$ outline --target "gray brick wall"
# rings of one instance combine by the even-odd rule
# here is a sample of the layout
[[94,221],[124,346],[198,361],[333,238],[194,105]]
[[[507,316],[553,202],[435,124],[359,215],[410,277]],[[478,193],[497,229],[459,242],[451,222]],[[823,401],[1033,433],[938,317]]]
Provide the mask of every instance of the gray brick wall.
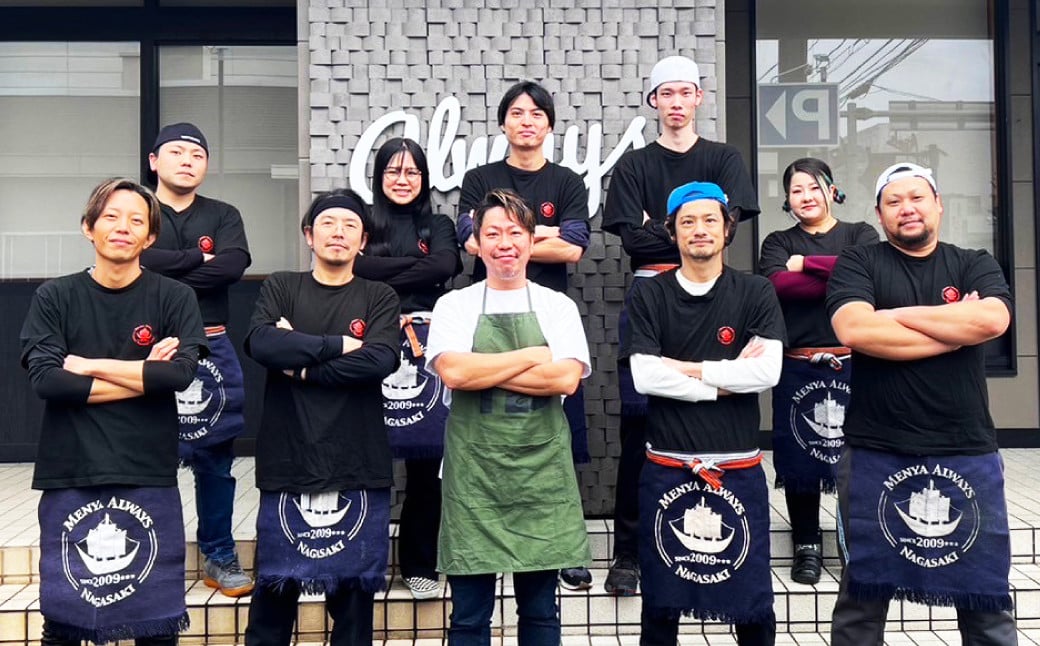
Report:
[[[365,164],[368,178],[372,158],[352,160],[366,130],[380,117],[399,110],[418,119],[418,139],[429,154],[430,123],[439,102],[453,95],[462,107],[456,137],[464,143],[468,159],[473,140],[500,134],[496,121],[497,103],[508,86],[521,79],[539,80],[554,94],[557,114],[554,160],[561,161],[564,131],[574,125],[581,132],[577,159],[585,160],[588,126],[602,124],[602,159],[614,149],[632,120],[640,115],[648,120],[641,131],[647,143],[657,137],[656,118],[642,100],[650,70],[659,57],[679,53],[696,59],[707,95],[698,113],[698,132],[709,138],[717,138],[718,115],[716,54],[720,47],[723,0],[659,0],[653,8],[637,0],[607,0],[603,2],[550,2],[536,9],[521,0],[314,0],[299,7],[307,19],[300,50],[309,54],[308,78],[301,79],[302,93],[309,98],[309,117],[304,119],[309,139],[309,189],[314,192],[347,185],[351,164]],[[613,507],[619,415],[615,367],[618,313],[630,275],[618,239],[600,232],[598,207],[592,222],[592,244],[573,272],[570,293],[583,315],[593,360],[593,375],[585,381],[591,463],[578,469],[587,515],[609,514]],[[457,190],[434,192],[439,210],[454,218]],[[405,134],[404,124],[396,123],[374,141],[375,148],[388,136]],[[443,167],[445,176],[458,172],[450,162]]]

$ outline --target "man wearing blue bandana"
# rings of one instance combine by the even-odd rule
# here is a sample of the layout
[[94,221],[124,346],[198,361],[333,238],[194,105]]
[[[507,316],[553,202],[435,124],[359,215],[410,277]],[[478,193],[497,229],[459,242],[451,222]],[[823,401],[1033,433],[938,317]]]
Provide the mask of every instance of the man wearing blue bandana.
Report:
[[264,281],[250,324],[245,351],[267,369],[263,414],[257,440],[256,477],[261,494],[257,520],[256,587],[250,606],[244,644],[251,646],[287,646],[291,643],[300,593],[324,593],[326,610],[332,620],[330,646],[364,646],[372,643],[374,592],[384,587],[389,550],[390,487],[392,483],[391,450],[383,419],[381,382],[398,367],[400,299],[390,286],[354,275],[354,261],[367,242],[367,207],[353,190],[340,189],[317,196],[304,216],[300,227],[313,254],[313,269],[308,272],[277,272]]
[[737,271],[723,264],[723,253],[736,224],[722,189],[714,183],[694,182],[677,187],[668,197],[666,226],[678,249],[681,266],[640,282],[632,292],[629,310],[631,333],[622,338],[620,357],[629,359],[635,390],[648,396],[645,463],[639,482],[639,566],[642,578],[641,646],[675,646],[681,615],[702,619],[716,619],[735,624],[739,646],[772,646],[775,642],[775,619],[769,557],[769,519],[768,490],[757,440],[760,423],[758,393],[777,385],[786,333],[779,303],[769,280]]
[[1002,466],[988,404],[982,344],[1003,334],[1010,324],[1013,298],[999,265],[987,252],[962,249],[937,239],[944,206],[931,170],[911,163],[898,163],[883,171],[876,183],[876,211],[888,242],[845,249],[839,259],[829,281],[827,305],[838,340],[853,350],[852,394],[845,422],[846,450],[837,466],[841,547],[845,564],[832,622],[831,646],[882,645],[889,601],[894,598],[934,605],[955,606],[964,646],[1017,644],[1009,587],[1010,545]]

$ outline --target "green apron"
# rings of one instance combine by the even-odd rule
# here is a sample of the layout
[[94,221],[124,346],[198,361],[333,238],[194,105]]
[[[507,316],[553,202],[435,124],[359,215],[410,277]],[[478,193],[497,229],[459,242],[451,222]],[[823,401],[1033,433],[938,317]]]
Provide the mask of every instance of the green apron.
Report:
[[[532,397],[495,387],[481,391],[454,391],[447,424],[443,467],[442,510],[438,548],[438,570],[453,575],[546,570],[588,565],[591,557],[578,487],[570,450],[569,428],[560,396]],[[480,353],[498,353],[546,344],[528,294],[528,312],[486,314],[486,288],[471,350]]]

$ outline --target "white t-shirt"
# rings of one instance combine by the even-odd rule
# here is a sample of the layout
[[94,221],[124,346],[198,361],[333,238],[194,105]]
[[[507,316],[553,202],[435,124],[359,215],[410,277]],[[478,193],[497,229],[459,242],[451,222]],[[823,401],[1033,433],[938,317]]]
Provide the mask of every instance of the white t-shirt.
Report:
[[[588,377],[591,373],[590,355],[581,318],[575,303],[564,294],[528,281],[528,289],[498,290],[487,287],[485,280],[462,289],[450,291],[440,298],[435,304],[426,347],[427,366],[432,367],[439,355],[445,352],[472,352],[473,338],[486,294],[484,312],[490,314],[534,311],[554,360],[575,359],[583,364],[582,378]],[[528,290],[530,294],[530,306],[528,302]]]

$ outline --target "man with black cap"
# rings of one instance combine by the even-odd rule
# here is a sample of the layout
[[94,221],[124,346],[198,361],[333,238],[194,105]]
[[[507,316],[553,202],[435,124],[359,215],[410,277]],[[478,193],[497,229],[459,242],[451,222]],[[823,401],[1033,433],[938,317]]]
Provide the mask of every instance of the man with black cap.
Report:
[[257,441],[256,478],[261,497],[257,521],[257,588],[251,600],[245,643],[249,646],[287,646],[291,643],[300,592],[324,593],[327,612],[333,621],[329,643],[333,646],[372,644],[374,591],[384,588],[389,549],[390,487],[392,483],[391,451],[383,417],[382,381],[398,367],[400,302],[394,290],[385,284],[354,275],[354,261],[367,242],[368,209],[354,191],[339,189],[317,196],[300,223],[303,234],[314,255],[312,271],[274,273],[265,280],[252,317],[245,347],[247,354],[267,368],[263,414]]
[[228,596],[237,597],[251,593],[254,583],[240,566],[231,532],[235,482],[231,472],[234,439],[243,429],[244,390],[241,367],[225,327],[229,317],[228,288],[239,280],[251,261],[242,220],[238,210],[229,204],[199,195],[197,191],[206,176],[210,152],[204,134],[192,123],[176,123],[162,128],[149,155],[150,168],[158,175],[156,193],[162,207],[162,227],[155,244],[141,254],[142,265],[192,287],[199,302],[211,351],[210,358],[201,360],[193,383],[177,397],[180,426],[180,455],[182,463],[191,468],[195,479],[198,545],[203,556],[204,583]]
[[[752,218],[759,213],[756,193],[739,152],[732,146],[702,138],[696,133],[695,114],[703,99],[699,69],[694,61],[684,56],[668,56],[653,66],[646,101],[657,111],[660,130],[658,139],[645,147],[627,152],[613,170],[603,214],[603,229],[620,237],[636,279],[643,279],[677,266],[680,256],[664,225],[667,214],[666,198],[674,188],[691,181],[714,182],[726,192],[733,221],[728,234],[732,238],[738,221]],[[644,432],[646,421],[646,399],[633,389],[629,365],[619,359],[618,376],[621,401],[621,455],[618,469],[614,518],[614,560],[605,583],[606,592],[626,597],[636,593],[639,575],[636,562],[637,485],[643,461]],[[628,332],[628,315],[623,307],[618,325],[622,343]]]
[[840,542],[845,565],[832,620],[831,646],[882,644],[889,602],[892,598],[955,607],[964,646],[1017,644],[1009,587],[1010,543],[1002,464],[988,407],[983,343],[1004,334],[1011,321],[1012,295],[999,265],[986,251],[966,250],[938,240],[943,205],[932,170],[905,161],[883,170],[876,183],[876,211],[887,242],[844,249],[828,282],[827,305],[838,340],[852,349],[855,366],[845,424],[846,449],[837,466]]
[[634,285],[629,304],[630,334],[623,339],[619,356],[629,360],[636,391],[648,397],[645,456],[639,484],[639,564],[642,576],[641,646],[675,646],[681,614],[734,623],[740,646],[772,646],[776,638],[770,565],[768,488],[758,446],[759,416],[758,393],[777,385],[786,333],[779,301],[767,279],[733,270],[722,261],[736,219],[720,186],[706,182],[691,182],[674,189],[667,201],[668,216],[663,225],[678,249],[681,265]]

